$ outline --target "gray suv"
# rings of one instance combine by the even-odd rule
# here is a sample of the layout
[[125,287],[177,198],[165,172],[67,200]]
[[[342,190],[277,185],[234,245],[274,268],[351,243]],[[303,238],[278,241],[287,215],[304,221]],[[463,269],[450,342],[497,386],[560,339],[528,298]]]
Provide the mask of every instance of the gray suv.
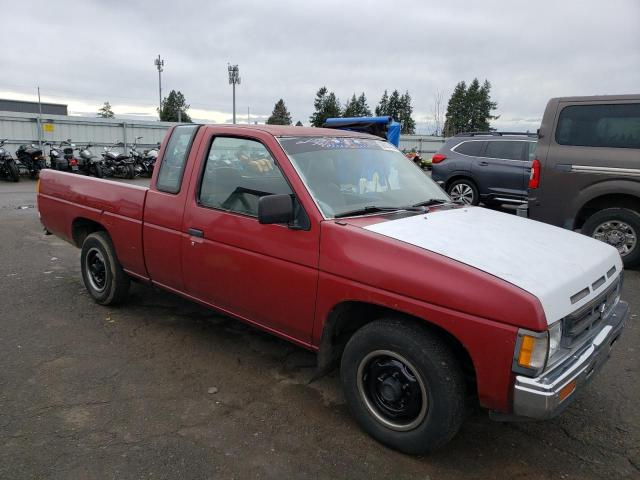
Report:
[[[539,131],[539,141],[534,161],[529,186],[528,216],[533,219],[574,230],[611,244],[617,248],[626,267],[640,266],[640,95],[609,95],[602,96],[553,98],[548,102]],[[521,207],[518,214],[527,215],[526,207]]]
[[432,178],[445,188],[454,201],[467,204],[476,205],[481,201],[489,206],[505,203],[521,204],[527,201],[527,189],[538,136],[534,134],[503,132],[477,132],[459,134],[448,139],[432,159]]

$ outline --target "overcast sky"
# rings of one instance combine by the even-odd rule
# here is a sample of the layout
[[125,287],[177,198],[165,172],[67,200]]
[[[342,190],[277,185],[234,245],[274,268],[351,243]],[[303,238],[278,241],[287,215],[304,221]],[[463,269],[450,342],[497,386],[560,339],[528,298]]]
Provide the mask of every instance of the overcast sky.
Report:
[[354,93],[365,92],[372,111],[385,89],[411,92],[419,133],[427,133],[437,90],[443,92],[445,104],[458,80],[489,79],[500,119],[492,123],[499,129],[520,130],[537,129],[547,100],[553,96],[640,93],[640,0],[526,1],[337,1],[166,1],[77,1],[46,1],[4,2],[2,22],[0,98],[36,99],[36,85],[41,86],[42,100],[68,104],[71,114],[93,115],[106,99],[112,103],[116,116],[143,115],[154,116],[158,101],[158,77],[153,60],[159,53],[164,59],[163,94],[173,89],[182,91],[191,107],[190,116],[199,121],[230,122],[232,107],[226,68],[227,62],[239,64],[242,83],[237,89],[238,120],[246,122],[248,106],[253,120],[264,121],[279,98],[283,98],[294,120],[308,125],[315,93],[324,84],[344,102]]

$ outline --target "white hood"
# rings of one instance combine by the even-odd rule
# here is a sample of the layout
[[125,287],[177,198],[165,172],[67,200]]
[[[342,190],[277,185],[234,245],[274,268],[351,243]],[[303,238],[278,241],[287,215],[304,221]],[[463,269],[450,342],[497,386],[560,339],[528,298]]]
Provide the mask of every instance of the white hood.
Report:
[[[364,228],[371,231],[445,256],[486,272],[513,284],[536,296],[541,303],[549,325],[576,310],[604,291],[619,275],[622,270],[622,263],[618,252],[614,247],[574,232],[523,218],[478,207],[467,207],[429,213],[375,224]],[[589,294],[572,303],[571,299],[586,288]]]

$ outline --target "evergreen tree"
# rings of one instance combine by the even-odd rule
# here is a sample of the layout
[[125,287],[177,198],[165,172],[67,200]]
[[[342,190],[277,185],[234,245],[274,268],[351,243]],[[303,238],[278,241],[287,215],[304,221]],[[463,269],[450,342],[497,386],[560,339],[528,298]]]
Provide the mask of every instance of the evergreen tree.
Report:
[[467,89],[464,102],[466,111],[464,131],[470,132],[482,130],[479,128],[484,119],[480,120],[480,85],[478,79],[474,78]]
[[466,107],[465,103],[466,91],[466,83],[461,80],[456,86],[448,102],[443,132],[445,136],[452,136],[465,130],[466,124]]
[[490,121],[499,118],[491,113],[497,108],[497,103],[492,101],[490,95],[491,83],[487,80],[481,85],[476,77],[467,88],[465,82],[461,82],[457,84],[448,103],[444,131],[445,136],[455,135],[457,133],[479,131],[491,131]]
[[160,111],[160,121],[192,123],[191,117],[186,113],[190,106],[186,102],[184,95],[179,91],[171,90],[168,96],[163,99],[162,103],[162,107]]
[[479,130],[488,131],[495,130],[490,127],[489,121],[498,119],[500,117],[492,115],[492,111],[497,108],[497,103],[492,101],[490,96],[491,84],[486,78],[479,92],[478,125]]
[[360,96],[358,98],[358,107],[360,115],[361,116],[368,116],[366,117],[372,116],[372,114],[367,102],[364,92],[362,92]]
[[105,101],[103,105],[99,110],[97,114],[98,117],[105,118],[115,118],[114,112],[112,111],[112,107],[108,101]]
[[358,117],[358,101],[355,92],[345,105],[343,112],[344,117]]
[[388,110],[388,108],[389,98],[387,90],[385,90],[381,99],[377,106],[376,105],[375,112],[376,116],[382,116],[389,115]]
[[301,121],[299,119],[296,124],[295,125],[295,126],[302,127],[303,125]]
[[401,124],[401,134],[415,134],[415,122],[412,117],[413,109],[411,102],[411,98],[408,91],[404,91],[406,92],[400,97],[399,102],[400,109],[399,110],[399,116],[397,119]]
[[322,126],[327,118],[341,117],[341,107],[338,99],[333,92],[328,92],[327,88],[324,86],[317,91],[314,103],[315,110],[310,119],[311,125],[315,127],[322,127]]
[[387,115],[391,116],[394,120],[400,120],[400,112],[402,107],[400,99],[400,95],[397,89],[392,92],[392,93],[389,97],[386,116]]
[[291,116],[287,109],[283,99],[280,99],[275,105],[271,116],[267,119],[266,124],[275,125],[291,125],[292,123]]
[[351,98],[346,104],[343,113],[342,117],[358,117],[371,116],[371,112],[367,104],[366,98],[363,92],[358,98],[354,93]]

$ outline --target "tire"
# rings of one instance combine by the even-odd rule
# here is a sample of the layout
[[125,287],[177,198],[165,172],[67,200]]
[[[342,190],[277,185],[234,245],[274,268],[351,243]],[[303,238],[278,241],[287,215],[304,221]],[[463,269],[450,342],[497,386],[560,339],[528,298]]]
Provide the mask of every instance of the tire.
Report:
[[126,178],[129,179],[134,179],[135,177],[135,169],[133,165],[134,164],[128,164],[126,168],[127,168],[126,173]]
[[452,200],[468,205],[478,205],[480,199],[478,189],[474,182],[469,179],[459,179],[450,184],[447,189],[447,193],[451,196]]
[[[465,418],[466,392],[465,380],[459,364],[450,349],[441,338],[426,329],[402,319],[389,318],[375,321],[364,326],[353,335],[345,347],[341,363],[341,382],[348,407],[357,422],[363,430],[384,445],[408,454],[423,454],[441,447],[454,437]],[[404,417],[390,418],[385,401],[391,406],[402,404],[405,410]],[[396,368],[403,363],[407,369]],[[395,400],[389,400],[388,395],[395,396]],[[412,398],[426,400],[414,402]],[[405,373],[412,372],[414,377]]]
[[598,211],[587,219],[582,227],[582,233],[591,237],[605,242],[617,248],[621,255],[625,267],[630,268],[640,266],[640,212],[624,208],[609,208]]
[[96,178],[103,178],[104,176],[102,168],[102,166],[98,164],[94,164],[91,168],[91,171]]
[[8,178],[13,182],[18,182],[20,179],[19,169],[15,162],[11,160],[7,163],[8,175],[9,173]]
[[92,233],[86,237],[83,243],[81,253],[81,269],[84,285],[90,295],[99,305],[113,305],[123,302],[127,297],[130,285],[130,278],[123,270],[116,256],[114,247],[108,234],[102,231]]

